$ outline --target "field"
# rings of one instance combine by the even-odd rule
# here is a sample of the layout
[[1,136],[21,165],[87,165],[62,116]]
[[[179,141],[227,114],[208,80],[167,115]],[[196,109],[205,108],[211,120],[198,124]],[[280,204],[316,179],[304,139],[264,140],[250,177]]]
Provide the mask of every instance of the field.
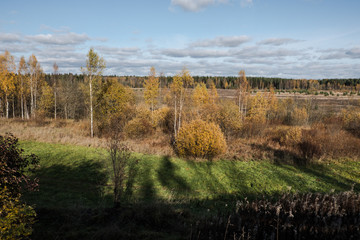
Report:
[[[24,200],[35,208],[39,220],[34,226],[33,239],[216,239],[245,239],[245,233],[257,239],[271,238],[275,234],[281,238],[291,238],[295,236],[324,239],[334,235],[346,238],[359,237],[359,221],[360,184],[360,140],[354,131],[347,129],[339,114],[342,109],[358,109],[359,96],[335,96],[310,95],[295,93],[277,93],[278,99],[293,99],[296,106],[309,106],[309,120],[297,125],[293,123],[267,122],[261,126],[261,132],[227,137],[227,151],[213,160],[194,158],[179,158],[172,147],[170,135],[158,127],[149,135],[138,138],[128,138],[124,141],[133,152],[126,168],[126,179],[120,207],[113,207],[113,175],[108,150],[108,140],[104,137],[89,138],[89,120],[73,120],[41,118],[30,120],[0,118],[0,135],[10,132],[20,139],[20,146],[28,154],[33,153],[40,157],[40,167],[33,176],[39,178],[39,191],[24,193]],[[234,98],[235,90],[218,90],[221,101]],[[136,104],[143,105],[142,89],[135,89]],[[291,135],[297,129],[302,135],[299,141]],[[314,207],[322,213],[314,215]],[[358,127],[356,119],[351,127]],[[316,231],[311,227],[315,224],[319,227]],[[333,233],[330,226],[338,226]],[[279,234],[279,223],[283,227]],[[294,212],[295,218],[289,218]],[[309,152],[315,155],[308,157]]]
[[[175,219],[194,224],[193,219],[234,211],[236,202],[246,198],[250,200],[265,196],[271,199],[276,199],[284,193],[305,193],[312,192],[327,193],[348,191],[352,189],[356,192],[360,192],[360,162],[349,159],[343,159],[304,166],[297,166],[286,164],[276,164],[270,161],[243,161],[219,160],[213,162],[189,160],[162,156],[146,155],[134,153],[133,158],[138,160],[126,185],[124,204],[125,213],[119,213],[124,229],[112,226],[107,230],[118,236],[129,236],[133,238],[144,236],[169,239],[172,235],[175,239],[183,238],[175,231],[186,231],[177,229],[177,223],[170,221],[165,230],[150,224],[149,221],[164,221],[173,214]],[[34,153],[39,156],[41,167],[36,175],[40,180],[40,187],[38,192],[27,194],[25,198],[28,203],[35,206],[39,214],[39,221],[35,226],[34,238],[61,239],[74,239],[95,234],[104,234],[103,226],[85,221],[82,217],[101,218],[109,215],[114,218],[106,209],[111,209],[112,203],[111,169],[106,149],[70,145],[43,143],[31,141],[22,141],[20,145],[28,153]],[[109,223],[106,219],[91,220],[102,224]],[[122,219],[131,217],[125,225]],[[139,223],[130,216],[137,216]],[[147,214],[155,215],[155,220]],[[172,230],[172,234],[163,232]],[[85,228],[83,224],[90,224]],[[189,230],[189,224],[185,229]]]

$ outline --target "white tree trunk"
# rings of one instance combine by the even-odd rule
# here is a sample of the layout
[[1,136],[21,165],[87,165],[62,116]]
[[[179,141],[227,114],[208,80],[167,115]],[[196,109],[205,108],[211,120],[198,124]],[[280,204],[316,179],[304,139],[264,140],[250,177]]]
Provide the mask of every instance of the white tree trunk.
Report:
[[94,137],[93,124],[93,102],[92,104],[93,99],[92,86],[92,78],[91,75],[89,80],[90,94],[90,113],[91,129],[91,137]]
[[175,94],[175,99],[174,114],[174,135],[176,139],[177,136],[177,98]]
[[55,97],[54,102],[54,118],[56,121],[57,115],[57,98],[56,89],[54,93],[54,99]]
[[5,102],[6,106],[6,118],[10,117],[9,116],[9,104],[8,99],[6,94],[5,96],[5,100],[6,104]]

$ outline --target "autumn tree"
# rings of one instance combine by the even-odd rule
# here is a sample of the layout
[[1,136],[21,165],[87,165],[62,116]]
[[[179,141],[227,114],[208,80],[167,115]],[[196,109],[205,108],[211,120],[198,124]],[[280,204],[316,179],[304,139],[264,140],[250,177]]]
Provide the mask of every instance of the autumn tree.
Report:
[[2,55],[0,55],[0,88],[2,91],[4,95],[5,104],[6,110],[6,118],[10,117],[9,116],[9,96],[14,93],[15,87],[15,73],[14,75],[15,70],[14,57],[7,51]]
[[27,80],[28,68],[24,57],[23,55],[20,59],[18,67],[18,71],[19,89],[19,95],[20,101],[21,115],[22,119],[27,118],[25,119],[29,119],[29,115],[27,106],[27,102],[28,84]]
[[86,76],[86,80],[89,84],[89,97],[90,103],[89,101],[90,113],[90,122],[91,126],[90,133],[91,137],[94,137],[94,107],[93,103],[94,91],[94,83],[99,80],[105,67],[105,63],[104,59],[97,54],[92,47],[90,49],[87,55],[86,63],[86,67],[81,69],[85,76]]
[[193,103],[197,108],[201,108],[202,107],[210,102],[210,97],[205,83],[198,83],[194,89],[192,96]]
[[28,64],[30,77],[29,81],[30,91],[30,106],[32,118],[33,117],[37,116],[36,115],[38,91],[41,84],[41,80],[42,70],[40,64],[34,54],[29,57],[29,59]]
[[41,95],[39,101],[39,111],[40,111],[42,116],[48,116],[51,111],[51,110],[54,106],[54,93],[52,88],[51,88],[45,81],[41,88]]
[[249,96],[250,86],[247,80],[244,70],[241,70],[238,75],[239,75],[237,81],[237,102],[239,110],[243,117],[246,116],[248,99]]
[[151,67],[149,76],[148,77],[145,81],[144,84],[144,89],[145,87],[144,93],[145,103],[149,105],[152,113],[153,114],[155,107],[158,101],[157,99],[159,95],[159,79],[160,78],[156,77],[156,72],[154,67]]
[[107,79],[105,83],[101,87],[99,91],[96,95],[95,99],[98,106],[94,111],[95,115],[94,115],[100,133],[110,135],[114,133],[118,134],[122,132],[125,124],[132,118],[135,101],[134,95],[131,89],[122,85],[115,79]]
[[186,68],[182,68],[184,69],[179,73],[173,77],[173,81],[170,87],[170,89],[172,94],[172,98],[174,106],[174,137],[176,138],[178,132],[181,127],[182,114],[188,87],[193,85],[194,81],[194,80],[190,74],[190,73]]
[[57,117],[57,80],[58,70],[58,66],[55,61],[55,63],[53,65],[53,83],[54,99],[54,118],[56,121]]

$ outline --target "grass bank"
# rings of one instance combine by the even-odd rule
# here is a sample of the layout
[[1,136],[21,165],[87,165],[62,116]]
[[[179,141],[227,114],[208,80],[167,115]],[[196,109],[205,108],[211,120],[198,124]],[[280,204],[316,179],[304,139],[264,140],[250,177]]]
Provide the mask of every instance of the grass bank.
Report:
[[[269,161],[241,161],[219,160],[213,162],[186,160],[164,156],[133,154],[134,158],[138,159],[138,163],[133,170],[133,174],[125,190],[128,201],[147,201],[184,202],[196,200],[230,200],[241,199],[246,197],[252,199],[263,196],[274,197],[287,191],[304,193],[311,192],[329,193],[333,190],[337,192],[349,191],[355,183],[354,191],[360,192],[360,162],[347,159],[310,165],[305,167],[285,164],[276,164]],[[29,141],[24,141],[19,145],[28,153],[33,153],[39,156],[41,166],[37,174],[40,180],[40,191],[26,195],[27,201],[39,207],[106,207],[111,206],[112,193],[110,164],[107,151],[103,149],[69,145],[44,143]]]

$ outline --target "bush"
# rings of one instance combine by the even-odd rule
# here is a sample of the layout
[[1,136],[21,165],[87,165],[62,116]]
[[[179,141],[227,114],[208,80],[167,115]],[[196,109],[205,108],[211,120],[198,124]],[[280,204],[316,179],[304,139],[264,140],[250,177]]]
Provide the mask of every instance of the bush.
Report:
[[216,122],[218,123],[225,136],[229,137],[230,136],[235,136],[239,134],[241,130],[242,126],[242,116],[237,105],[232,102],[224,102],[224,103],[220,105],[218,117]]
[[168,107],[163,107],[154,111],[153,115],[153,119],[155,126],[161,128],[161,130],[165,133],[173,133],[174,129],[174,112]]
[[22,237],[26,237],[31,235],[32,231],[32,226],[35,222],[36,213],[33,208],[27,205],[20,202],[20,195],[15,197],[13,194],[8,191],[7,187],[0,190],[0,239],[22,239]]
[[305,107],[301,108],[295,107],[295,108],[292,114],[291,115],[291,123],[295,125],[305,125],[308,121],[309,116],[308,115],[307,111]]
[[342,124],[343,128],[347,130],[356,135],[360,135],[360,113],[356,111],[352,110],[344,110],[341,115]]
[[227,147],[225,139],[223,134],[219,126],[213,123],[208,123],[204,121],[200,120],[196,120],[184,125],[180,130],[176,139],[176,147],[177,153],[181,156],[199,157],[204,158],[211,159],[220,154],[224,153]]
[[150,119],[149,119],[137,117],[127,123],[124,128],[125,133],[127,137],[132,138],[139,138],[147,136],[153,133],[154,131],[154,129]]
[[302,141],[302,129],[299,127],[291,127],[285,130],[280,130],[279,133],[279,143],[282,145],[290,146],[294,146]]
[[25,175],[25,172],[34,170],[34,166],[36,167],[38,163],[38,159],[35,155],[23,156],[22,155],[23,150],[18,148],[18,139],[9,134],[5,136],[0,136],[0,239],[21,239],[22,237],[29,236],[32,232],[31,226],[35,221],[36,212],[29,206],[20,202],[21,192],[24,186],[25,187],[31,190],[37,187],[37,181],[31,179]]

